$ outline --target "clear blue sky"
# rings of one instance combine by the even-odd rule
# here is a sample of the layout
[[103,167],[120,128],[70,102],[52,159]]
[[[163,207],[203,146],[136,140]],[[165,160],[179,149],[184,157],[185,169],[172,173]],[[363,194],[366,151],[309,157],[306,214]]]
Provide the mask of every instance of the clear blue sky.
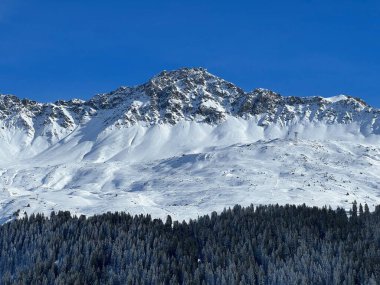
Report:
[[45,102],[60,99],[78,98],[87,99],[97,93],[110,91],[121,85],[134,85],[142,83],[163,69],[169,70],[181,67],[205,67],[211,72],[236,84],[247,91],[259,87],[269,88],[284,95],[309,96],[313,95],[330,96],[346,94],[363,98],[372,105],[380,107],[380,0],[282,1],[200,1],[196,0],[178,1],[48,0],[0,0],[0,91]]

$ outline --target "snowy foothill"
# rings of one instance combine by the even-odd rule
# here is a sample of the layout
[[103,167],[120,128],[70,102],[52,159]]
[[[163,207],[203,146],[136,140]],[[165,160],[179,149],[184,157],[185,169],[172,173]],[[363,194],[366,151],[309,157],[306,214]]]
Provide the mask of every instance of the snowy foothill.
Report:
[[[137,125],[127,128],[109,128],[99,133],[90,132],[86,127],[77,129],[69,136],[38,154],[26,159],[19,158],[12,161],[2,161],[0,168],[0,178],[2,189],[0,196],[1,204],[0,215],[3,221],[8,220],[12,213],[20,209],[20,213],[42,212],[48,215],[51,211],[68,210],[78,215],[82,214],[89,215],[111,211],[124,211],[135,214],[148,213],[164,219],[168,214],[179,220],[192,218],[238,204],[302,204],[350,208],[353,200],[373,206],[380,203],[380,145],[377,136],[366,138],[355,131],[355,126],[298,125],[285,129],[278,126],[267,128],[258,127],[255,122],[231,117],[223,123],[215,126],[186,121],[174,125],[164,124],[149,127]],[[295,141],[293,130],[297,130],[299,138]]]

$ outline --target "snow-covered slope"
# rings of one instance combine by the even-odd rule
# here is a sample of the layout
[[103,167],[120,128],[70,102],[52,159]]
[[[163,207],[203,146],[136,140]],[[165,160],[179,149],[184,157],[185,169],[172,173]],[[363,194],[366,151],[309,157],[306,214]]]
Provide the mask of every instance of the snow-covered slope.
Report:
[[[346,206],[355,199],[372,205],[380,201],[379,179],[380,173],[380,111],[355,98],[343,95],[328,98],[316,97],[285,97],[263,88],[247,92],[201,68],[185,69],[162,72],[144,84],[136,87],[122,87],[110,93],[98,95],[88,101],[74,100],[43,104],[9,95],[0,95],[0,215],[5,221],[17,208],[27,212],[66,209],[79,213],[91,214],[109,210],[123,210],[135,213],[147,212],[160,216],[169,214],[179,219],[192,217],[238,203],[299,203],[341,205]],[[298,132],[298,141],[293,140]]]

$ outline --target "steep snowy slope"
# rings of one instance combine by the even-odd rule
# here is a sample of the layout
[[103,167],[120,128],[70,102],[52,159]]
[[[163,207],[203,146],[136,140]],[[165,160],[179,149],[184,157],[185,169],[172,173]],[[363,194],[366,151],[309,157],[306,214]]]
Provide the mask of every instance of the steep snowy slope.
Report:
[[[91,214],[106,211],[126,210],[134,213],[147,212],[160,216],[170,214],[179,219],[192,217],[238,203],[307,203],[317,205],[348,206],[355,199],[372,205],[380,202],[379,178],[380,174],[380,111],[355,98],[342,95],[330,98],[312,97],[283,97],[271,91],[263,89],[246,92],[201,68],[185,69],[160,73],[145,84],[135,87],[122,87],[110,93],[98,95],[88,101],[75,100],[43,104],[9,95],[0,95],[0,216],[4,222],[16,210],[31,212],[67,209],[79,213]],[[299,138],[298,142],[293,139],[296,131]]]

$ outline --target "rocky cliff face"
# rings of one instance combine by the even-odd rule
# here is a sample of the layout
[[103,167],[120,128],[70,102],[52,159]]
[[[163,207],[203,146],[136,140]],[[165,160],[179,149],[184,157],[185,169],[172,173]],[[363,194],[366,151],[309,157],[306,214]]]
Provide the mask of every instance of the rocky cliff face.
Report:
[[0,124],[2,129],[20,129],[26,132],[30,137],[46,136],[52,139],[59,139],[73,131],[78,125],[83,124],[97,117],[105,127],[112,125],[120,127],[126,127],[139,123],[147,125],[167,123],[175,124],[182,120],[189,120],[211,124],[217,124],[223,121],[229,116],[241,117],[245,119],[255,118],[258,125],[264,127],[273,124],[284,126],[301,122],[318,122],[328,124],[342,124],[357,123],[364,135],[375,134],[380,134],[380,111],[367,105],[362,100],[343,95],[331,98],[313,97],[284,97],[270,90],[262,89],[246,92],[233,84],[211,74],[202,68],[184,68],[173,71],[164,71],[154,77],[144,84],[134,87],[121,87],[112,92],[97,95],[88,101],[74,100],[44,104],[26,99],[20,99],[11,95],[0,95]]

